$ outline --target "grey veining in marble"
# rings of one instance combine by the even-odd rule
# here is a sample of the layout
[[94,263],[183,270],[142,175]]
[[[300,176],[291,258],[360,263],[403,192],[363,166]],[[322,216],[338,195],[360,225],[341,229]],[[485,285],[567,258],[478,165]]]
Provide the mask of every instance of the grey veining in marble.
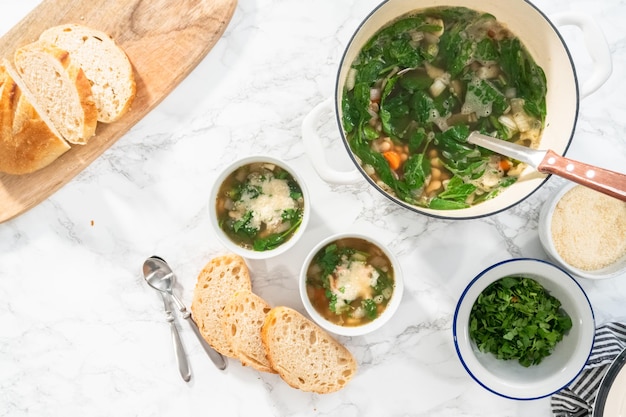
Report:
[[[451,327],[455,304],[467,281],[492,263],[514,257],[546,258],[536,234],[540,205],[563,181],[553,177],[541,190],[511,210],[485,219],[456,222],[423,217],[393,204],[363,181],[353,185],[331,185],[320,179],[305,152],[300,131],[302,120],[316,104],[333,94],[337,66],[346,43],[361,20],[377,5],[378,0],[241,0],[223,38],[180,86],[144,119],[69,184],[27,213],[0,225],[0,416],[178,416],[182,415],[257,416],[406,416],[455,417],[550,416],[549,399],[519,402],[498,398],[475,383],[466,373],[455,355]],[[185,325],[179,326],[194,376],[186,385],[178,375],[167,323],[163,320],[161,299],[144,283],[140,269],[145,258],[155,254],[165,258],[176,271],[178,295],[189,305],[198,272],[211,257],[225,252],[208,223],[207,196],[220,169],[235,158],[254,153],[273,154],[298,167],[315,199],[314,212],[306,236],[288,255],[266,261],[249,261],[255,291],[274,305],[287,305],[302,311],[296,281],[302,261],[317,240],[331,233],[350,230],[374,234],[398,255],[406,278],[404,298],[398,313],[387,326],[368,336],[339,339],[352,351],[361,366],[355,378],[339,393],[321,396],[293,390],[276,375],[256,372],[232,360],[226,372],[217,371]],[[582,100],[576,134],[567,156],[622,172],[626,163],[626,3],[622,0],[538,0],[534,3],[548,14],[566,10],[590,14],[600,23],[613,55],[613,74],[597,92]],[[604,281],[579,280],[595,308],[597,323],[625,319],[626,275]],[[572,28],[562,29],[582,79],[592,68],[580,35]],[[35,0],[8,2],[0,16],[0,33],[4,33],[39,2]],[[339,146],[333,156],[335,164],[349,166],[350,162]],[[338,138],[333,120],[320,127]]]

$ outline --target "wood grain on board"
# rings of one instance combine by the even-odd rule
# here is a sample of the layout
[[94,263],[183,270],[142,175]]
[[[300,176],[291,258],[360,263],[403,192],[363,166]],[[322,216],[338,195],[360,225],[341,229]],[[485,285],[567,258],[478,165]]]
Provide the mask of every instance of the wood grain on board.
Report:
[[207,54],[223,34],[233,15],[237,2],[232,0],[43,0],[41,4],[16,25],[0,39],[0,54],[10,60],[15,49],[37,39],[46,28],[65,23],[75,23],[85,25],[108,33],[126,52],[134,68],[137,85],[137,94],[133,102],[131,110],[118,121],[110,124],[99,123],[96,132],[87,145],[81,146],[76,145],[50,165],[31,174],[17,176],[0,173],[0,223],[15,217],[43,201],[72,179],[121,137],[169,94],[197,65]]

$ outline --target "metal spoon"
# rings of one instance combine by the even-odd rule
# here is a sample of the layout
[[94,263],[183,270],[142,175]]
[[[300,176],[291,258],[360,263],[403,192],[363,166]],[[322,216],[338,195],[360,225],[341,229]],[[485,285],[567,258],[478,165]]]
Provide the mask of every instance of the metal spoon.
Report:
[[562,157],[552,150],[536,150],[472,131],[468,138],[468,142],[523,162],[543,173],[553,174],[564,178],[618,199],[626,202],[626,174],[619,173]]
[[143,271],[146,280],[150,286],[170,296],[177,308],[182,313],[182,317],[186,319],[207,354],[218,369],[223,370],[227,367],[227,361],[221,354],[213,349],[204,339],[190,313],[180,299],[171,291],[176,278],[169,265],[161,258],[157,256],[151,256],[144,262]]
[[[172,339],[174,345],[174,349],[180,374],[184,381],[188,382],[191,377],[191,372],[186,354],[175,322],[175,318],[171,310],[169,301],[165,292],[159,291],[159,294],[163,300],[166,319],[170,324]],[[144,277],[149,285],[148,278],[145,274]]]
[[160,292],[164,304],[166,315],[166,320],[170,323],[171,333],[180,374],[185,382],[189,381],[191,377],[191,372],[186,354],[177,328],[175,322],[175,318],[171,310],[169,302],[164,292]]

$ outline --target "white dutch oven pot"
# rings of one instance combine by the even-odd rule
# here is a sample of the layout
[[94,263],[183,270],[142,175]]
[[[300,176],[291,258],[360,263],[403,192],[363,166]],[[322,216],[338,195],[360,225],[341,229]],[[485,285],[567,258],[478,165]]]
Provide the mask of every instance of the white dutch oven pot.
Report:
[[[435,217],[451,219],[465,219],[481,217],[494,214],[512,207],[532,194],[547,180],[547,176],[529,168],[524,172],[518,181],[495,198],[465,209],[453,210],[435,210],[414,206],[400,200],[382,189],[363,171],[349,147],[342,125],[341,101],[345,81],[351,64],[364,44],[383,26],[406,13],[437,6],[460,6],[492,14],[518,37],[545,73],[547,82],[547,116],[539,148],[552,150],[561,155],[565,154],[573,137],[579,109],[579,100],[597,90],[610,76],[612,69],[610,52],[604,35],[592,18],[578,13],[565,13],[548,17],[530,2],[523,0],[485,0],[478,2],[471,0],[387,0],[382,3],[365,18],[350,40],[341,60],[337,77],[334,100],[328,100],[315,107],[305,118],[302,125],[305,148],[316,170],[322,179],[332,184],[352,184],[365,179],[385,196],[400,205],[414,211]],[[349,172],[335,170],[326,159],[321,139],[317,131],[317,124],[324,113],[332,104],[344,145],[356,168]],[[572,25],[579,27],[583,34],[588,52],[593,61],[593,70],[588,79],[580,87],[569,51],[556,26]]]

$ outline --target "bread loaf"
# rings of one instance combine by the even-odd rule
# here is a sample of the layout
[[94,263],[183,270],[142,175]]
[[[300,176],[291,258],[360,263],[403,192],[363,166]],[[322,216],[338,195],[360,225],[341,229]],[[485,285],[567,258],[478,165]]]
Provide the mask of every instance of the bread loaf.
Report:
[[3,65],[10,78],[3,74],[0,82],[9,84],[2,88],[3,96],[0,111],[0,172],[17,175],[31,173],[48,165],[70,148],[70,144],[86,144],[95,133],[98,121],[109,123],[117,120],[128,111],[136,94],[136,85],[132,66],[125,53],[112,38],[103,32],[76,24],[66,24],[50,28],[42,33],[37,41],[17,49],[14,54],[15,71],[9,62],[5,60]]
[[0,67],[0,171],[16,175],[31,173],[48,165],[68,150],[70,146],[61,138],[59,133],[33,106],[30,101],[16,81],[20,81],[8,63],[4,62]]
[[284,306],[279,306],[272,309],[267,315],[261,333],[262,342],[265,347],[268,359],[272,368],[276,370],[283,380],[293,387],[305,391],[322,394],[334,392],[340,390],[349,382],[356,372],[357,368],[357,362],[348,350],[317,325],[295,310]]
[[229,254],[213,258],[207,263],[198,276],[193,295],[191,307],[192,316],[205,340],[217,351],[229,357],[237,357],[227,338],[222,325],[222,317],[225,306],[233,295],[238,291],[246,290],[251,292],[251,279],[247,265],[242,257],[234,254]]
[[92,92],[98,113],[98,121],[108,123],[119,119],[123,114],[127,112],[135,96],[136,88],[132,66],[125,53],[108,34],[98,30],[75,24],[65,24],[49,28],[43,32],[39,39],[48,42],[68,51],[73,61],[77,63],[83,70],[87,78],[91,83]]
[[85,144],[95,133],[97,121],[97,112],[92,93],[90,83],[81,67],[74,62],[67,51],[47,42],[37,41],[16,49],[14,56],[14,61],[17,70],[32,98],[52,122],[56,128],[67,141],[73,144]]

